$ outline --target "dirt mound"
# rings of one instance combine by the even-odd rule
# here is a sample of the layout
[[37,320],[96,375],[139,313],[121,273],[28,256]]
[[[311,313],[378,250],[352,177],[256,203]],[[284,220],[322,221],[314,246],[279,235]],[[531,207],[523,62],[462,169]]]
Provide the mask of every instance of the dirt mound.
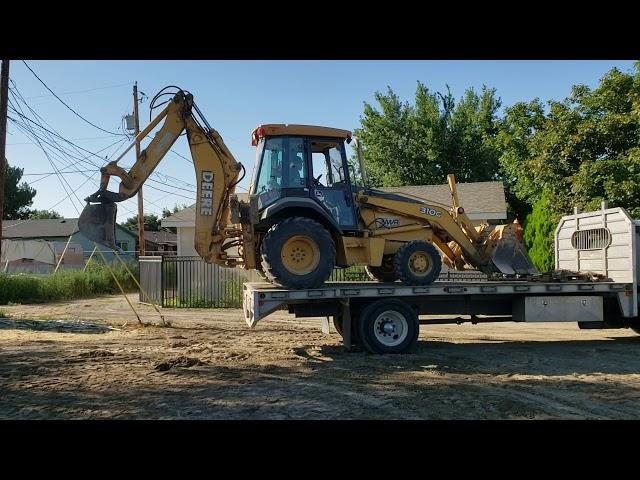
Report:
[[159,371],[166,371],[174,367],[183,367],[188,368],[193,366],[202,365],[206,364],[199,359],[191,357],[180,356],[180,357],[163,362],[160,363],[155,366],[155,369]]
[[89,351],[80,353],[81,358],[82,357],[91,358],[96,358],[109,357],[114,355],[115,354],[111,352],[106,350],[91,350]]

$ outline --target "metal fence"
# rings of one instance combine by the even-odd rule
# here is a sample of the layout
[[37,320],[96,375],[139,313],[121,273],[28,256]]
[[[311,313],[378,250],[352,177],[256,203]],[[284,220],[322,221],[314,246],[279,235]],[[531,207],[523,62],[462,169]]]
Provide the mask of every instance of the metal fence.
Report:
[[[164,307],[183,308],[242,308],[243,284],[248,281],[263,281],[255,271],[248,271],[238,268],[222,268],[217,265],[204,262],[200,257],[174,256],[142,256],[139,260],[141,285],[154,302]],[[364,267],[356,266],[347,268],[336,268],[328,281],[346,281],[365,282],[370,281]],[[487,279],[486,275],[475,271],[465,272],[443,271],[437,281],[478,281]],[[145,304],[149,301],[141,291],[139,300]]]

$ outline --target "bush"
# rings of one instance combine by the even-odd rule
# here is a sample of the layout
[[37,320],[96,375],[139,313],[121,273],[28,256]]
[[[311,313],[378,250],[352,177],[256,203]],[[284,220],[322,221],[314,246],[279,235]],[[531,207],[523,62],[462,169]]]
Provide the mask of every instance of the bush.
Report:
[[549,272],[555,268],[554,249],[554,234],[560,215],[555,213],[552,205],[547,195],[543,193],[543,196],[535,203],[531,214],[527,215],[523,229],[523,242],[528,251],[531,260],[541,273]]
[[[0,274],[0,304],[15,303],[40,303],[91,297],[103,294],[116,294],[120,292],[109,271],[103,264],[91,263],[86,271],[78,270],[63,270],[49,275],[21,274]],[[112,268],[116,277],[126,292],[136,292],[138,287],[122,265],[113,265]],[[137,276],[137,266],[132,264],[127,266],[133,274]]]

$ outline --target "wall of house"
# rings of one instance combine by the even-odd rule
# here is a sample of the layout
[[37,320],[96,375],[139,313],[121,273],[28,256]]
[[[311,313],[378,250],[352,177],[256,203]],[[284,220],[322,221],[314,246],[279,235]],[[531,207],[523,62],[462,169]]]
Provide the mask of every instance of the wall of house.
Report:
[[[136,261],[135,248],[135,244],[136,236],[124,229],[116,228],[116,242],[126,242],[129,251],[124,254],[121,254],[122,259],[126,261]],[[73,235],[72,242],[81,244],[83,248],[85,259],[89,257],[94,248],[94,243],[79,232],[78,232]],[[100,249],[107,260],[108,261],[116,261],[114,254],[111,250],[104,246],[100,246]],[[66,237],[61,239],[55,239],[67,242]]]

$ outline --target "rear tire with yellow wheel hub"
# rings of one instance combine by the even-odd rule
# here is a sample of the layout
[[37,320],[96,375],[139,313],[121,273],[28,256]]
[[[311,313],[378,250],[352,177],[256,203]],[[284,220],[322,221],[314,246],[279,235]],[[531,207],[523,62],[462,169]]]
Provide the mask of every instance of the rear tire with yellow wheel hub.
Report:
[[277,223],[270,228],[261,243],[261,266],[269,281],[287,288],[295,289],[316,288],[322,285],[330,276],[335,265],[335,245],[331,236],[324,226],[311,219],[302,217],[291,217]]
[[431,243],[424,241],[411,241],[402,246],[396,253],[394,260],[395,270],[402,283],[410,285],[428,285],[438,278],[442,265],[442,259],[436,247]]

